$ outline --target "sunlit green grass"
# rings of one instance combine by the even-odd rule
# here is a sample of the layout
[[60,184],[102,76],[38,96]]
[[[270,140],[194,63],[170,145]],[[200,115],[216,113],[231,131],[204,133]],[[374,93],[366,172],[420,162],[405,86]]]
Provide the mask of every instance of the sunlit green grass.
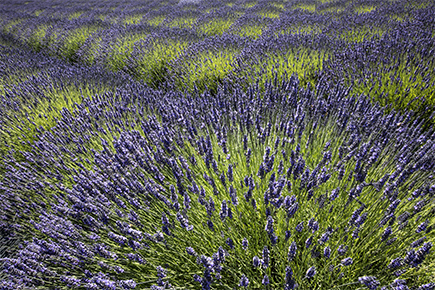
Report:
[[147,37],[148,33],[137,33],[131,34],[126,36],[122,38],[117,39],[116,43],[114,43],[111,52],[111,54],[107,56],[106,60],[106,64],[109,70],[113,71],[117,71],[122,69],[126,64],[126,60],[130,57],[134,47],[137,43],[143,40]]
[[257,39],[262,33],[262,32],[267,28],[261,25],[257,25],[253,24],[254,25],[248,24],[247,25],[239,26],[231,32],[231,33],[244,37],[249,37],[253,39]]
[[135,64],[132,73],[136,78],[144,81],[144,82],[152,87],[157,88],[163,83],[167,81],[168,77],[169,63],[175,59],[188,45],[188,43],[180,41],[176,41],[168,39],[155,39],[151,44],[139,51],[137,55],[132,56],[132,60]]
[[372,37],[376,37],[379,39],[385,32],[385,30],[381,28],[377,27],[373,27],[363,26],[365,27],[344,31],[340,34],[340,38],[348,42],[357,42],[362,43],[360,42],[366,41],[372,38]]
[[[328,56],[327,52],[322,51],[302,49],[290,49],[287,53],[277,52],[272,52],[254,61],[249,61],[243,64],[253,72],[244,74],[247,83],[257,82],[260,88],[263,90],[267,81],[272,80],[277,80],[279,83],[286,79],[290,78],[293,74],[297,75],[300,81],[301,85],[305,87],[309,84],[313,87],[316,85],[318,76],[317,75],[321,70],[323,66],[323,62]],[[243,74],[243,72],[236,71],[238,75]]]
[[327,3],[331,3],[337,1],[335,0],[317,0],[318,2],[323,4]]
[[253,2],[249,2],[244,4],[243,7],[246,8],[251,8],[255,6],[256,4],[257,6],[257,2],[255,1]]
[[314,24],[299,24],[297,23],[293,26],[291,26],[286,28],[282,30],[275,31],[275,35],[284,34],[317,34],[322,32],[322,28],[320,25]]
[[68,20],[71,20],[79,18],[84,12],[80,11],[76,12],[75,12],[71,14],[68,16]]
[[420,9],[428,8],[432,3],[432,5],[434,4],[429,1],[417,1],[415,2],[411,1],[405,4],[406,9],[407,8]]
[[124,24],[139,24],[141,21],[143,17],[143,15],[141,14],[137,14],[139,15],[134,15],[126,17],[123,21]]
[[150,25],[154,26],[158,26],[165,20],[166,16],[164,15],[159,15],[161,16],[157,16],[147,20],[147,23]]
[[51,40],[47,40],[46,38],[46,34],[48,27],[47,25],[42,25],[33,30],[32,35],[28,38],[28,43],[35,51],[39,51],[46,46],[54,42],[54,35],[51,35]]
[[37,16],[37,17],[43,12],[45,11],[43,10],[38,10],[34,12],[35,16]]
[[354,9],[355,14],[356,13],[359,14],[368,13],[375,10],[377,8],[374,6],[360,6]]
[[265,11],[261,11],[257,13],[258,15],[262,17],[273,18],[279,18],[280,13],[279,11],[267,10]]
[[170,27],[187,28],[191,28],[197,20],[196,17],[178,17],[170,22],[169,25]]
[[395,20],[400,22],[404,22],[405,20],[405,18],[399,15],[393,15],[391,18]]
[[25,20],[23,19],[16,19],[7,23],[2,29],[4,33],[16,33],[18,30],[17,26]]
[[269,4],[276,8],[280,10],[284,10],[285,5],[283,4],[285,3],[276,2],[272,2]]
[[60,48],[61,52],[61,56],[65,58],[70,61],[75,61],[76,56],[75,55],[76,53],[92,33],[96,32],[101,28],[90,26],[84,26],[68,32]]
[[198,30],[202,33],[209,36],[216,36],[221,35],[228,30],[235,20],[233,19],[213,19],[213,20],[203,24],[199,25]]
[[89,86],[75,86],[69,85],[62,88],[55,86],[51,89],[39,89],[38,95],[32,94],[23,94],[21,100],[16,100],[20,111],[5,111],[5,119],[8,125],[6,129],[1,131],[1,141],[0,146],[2,154],[7,151],[8,146],[14,146],[16,151],[30,151],[30,145],[35,141],[34,136],[43,131],[49,131],[56,125],[57,121],[61,116],[61,111],[65,109],[73,111],[75,104],[80,104],[84,97],[91,97],[98,93],[104,92],[105,90],[93,88]]
[[181,90],[195,91],[195,88],[201,92],[207,89],[213,92],[217,92],[217,87],[235,67],[235,63],[234,62],[239,52],[239,50],[232,48],[228,49],[224,48],[218,51],[212,50],[201,52],[194,56],[192,56],[187,59],[181,58],[174,61],[180,64],[174,66],[175,68],[174,74],[177,87]]
[[[368,95],[372,97],[383,106],[391,105],[397,110],[402,110],[405,108],[417,111],[421,109],[423,99],[427,102],[423,105],[435,106],[435,77],[430,72],[430,64],[428,67],[401,64],[401,66],[396,69],[388,71],[380,70],[379,76],[370,80],[348,81],[347,84],[352,87],[354,93]],[[413,102],[408,106],[411,101]]]
[[291,8],[295,9],[299,9],[304,10],[310,12],[315,12],[316,10],[316,5],[314,4],[305,4],[302,3],[295,5]]

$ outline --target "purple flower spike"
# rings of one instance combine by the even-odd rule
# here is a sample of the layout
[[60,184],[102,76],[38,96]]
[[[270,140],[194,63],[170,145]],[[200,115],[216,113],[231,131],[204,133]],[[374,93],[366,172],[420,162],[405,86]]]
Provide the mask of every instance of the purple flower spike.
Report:
[[297,247],[296,242],[293,241],[289,247],[288,254],[288,260],[289,262],[295,258],[297,251]]
[[371,290],[375,290],[380,284],[376,279],[376,277],[372,276],[362,276],[364,277],[359,277],[358,280],[361,284],[363,284]]
[[187,246],[186,251],[189,255],[196,256],[197,256],[197,254],[193,248],[192,247],[188,247]]
[[328,259],[330,258],[331,251],[330,247],[325,247],[324,252],[324,257]]
[[422,285],[418,288],[416,289],[419,290],[434,290],[435,288],[435,283],[431,283],[433,282],[426,284]]
[[262,280],[262,284],[265,285],[269,285],[270,283],[269,278],[267,274],[265,274]]
[[341,264],[344,266],[348,266],[352,264],[353,264],[353,259],[351,258],[346,258],[342,260],[341,259]]
[[253,266],[255,267],[259,267],[261,261],[260,260],[257,256],[254,256],[253,259]]
[[242,248],[245,250],[247,250],[248,246],[248,241],[245,237],[242,241]]
[[249,282],[248,278],[244,275],[243,274],[240,280],[239,285],[239,286],[247,288],[245,287],[248,287],[249,283]]
[[312,267],[311,267],[307,270],[305,278],[309,279],[313,278],[316,274],[316,270],[314,266]]

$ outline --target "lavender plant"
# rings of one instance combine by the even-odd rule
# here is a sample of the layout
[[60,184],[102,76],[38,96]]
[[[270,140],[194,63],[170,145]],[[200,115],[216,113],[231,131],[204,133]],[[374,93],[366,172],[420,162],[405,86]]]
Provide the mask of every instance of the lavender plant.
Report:
[[[420,123],[411,121],[411,116],[393,114],[383,115],[382,109],[363,98],[349,97],[344,89],[318,85],[316,94],[299,86],[296,78],[275,87],[268,83],[265,93],[250,87],[248,94],[234,86],[230,92],[224,87],[215,95],[203,94],[199,99],[186,95],[153,91],[137,85],[113,94],[97,95],[78,104],[73,117],[66,108],[53,130],[37,135],[31,151],[24,154],[26,161],[15,160],[11,154],[6,155],[7,169],[2,180],[2,225],[19,233],[33,232],[14,257],[2,259],[8,279],[1,287],[51,287],[99,289],[149,289],[176,288],[203,289],[252,288],[321,289],[339,287],[345,289],[395,287],[398,276],[403,286],[431,288],[431,248],[433,240],[434,147],[432,131],[422,131]],[[100,149],[94,149],[92,142],[81,143],[90,133],[101,137]],[[75,132],[74,140],[69,140],[73,148],[64,143],[66,132]],[[72,156],[68,163],[58,151]],[[106,130],[96,130],[104,123]]]
[[0,126],[0,183],[1,289],[435,289],[433,246],[435,174],[435,132],[429,124],[433,118],[433,89],[434,5],[429,1],[312,1],[214,0],[182,4],[178,0],[158,1],[51,1],[37,2],[13,1],[0,4]]

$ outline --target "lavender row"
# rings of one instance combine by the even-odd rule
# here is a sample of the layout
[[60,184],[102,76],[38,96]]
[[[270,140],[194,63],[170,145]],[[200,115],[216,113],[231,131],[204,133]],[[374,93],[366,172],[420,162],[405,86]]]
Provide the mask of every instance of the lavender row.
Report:
[[[2,283],[4,289],[45,287],[99,289],[163,289],[174,288],[205,289],[246,288],[325,289],[340,286],[344,288],[394,289],[398,287],[414,289],[434,289],[432,262],[435,152],[433,130],[423,130],[423,121],[409,114],[388,113],[364,97],[351,96],[348,89],[320,81],[313,90],[305,89],[294,75],[286,81],[265,81],[263,89],[256,85],[245,88],[242,81],[224,82],[214,93],[192,94],[168,90],[154,90],[121,74],[109,74],[96,68],[84,68],[64,64],[64,69],[49,69],[7,91],[3,98],[3,112],[16,112],[18,118],[8,115],[6,126],[10,132],[2,133],[4,140],[15,130],[31,130],[31,139],[9,143],[3,158],[4,164],[1,181],[1,229],[20,238],[22,244],[16,252],[1,260],[6,277]],[[50,106],[41,122],[54,116],[49,126],[41,128],[32,122],[32,114],[24,129],[19,123],[24,109],[32,103],[25,96],[54,101],[53,96],[41,94],[50,87],[66,92],[70,83],[85,92],[70,106]],[[92,91],[99,79],[104,89]],[[56,60],[47,58],[49,68]]]
[[368,95],[384,106],[391,105],[396,109],[412,109],[429,118],[434,102],[434,67],[433,60],[434,40],[434,6],[429,2],[395,1],[391,3],[383,1],[337,1],[326,3],[315,1],[200,1],[195,4],[179,4],[175,1],[121,2],[113,1],[102,4],[86,1],[69,7],[53,0],[37,4],[2,3],[2,36],[14,40],[17,45],[28,45],[37,50],[75,62],[100,66],[112,71],[123,71],[155,88],[174,87],[183,90],[193,91],[216,90],[223,80],[229,80],[242,74],[247,87],[255,79],[262,79],[259,86],[264,87],[264,82],[277,74],[280,81],[296,73],[302,84],[314,87],[321,78],[329,80],[333,84],[342,84],[352,88],[352,93]]

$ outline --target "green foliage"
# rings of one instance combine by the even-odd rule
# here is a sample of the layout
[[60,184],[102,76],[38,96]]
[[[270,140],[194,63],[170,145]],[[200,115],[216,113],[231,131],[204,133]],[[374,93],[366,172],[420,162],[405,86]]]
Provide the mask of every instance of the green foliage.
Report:
[[85,26],[68,32],[65,36],[63,42],[61,46],[61,56],[68,60],[68,61],[75,62],[77,57],[76,53],[89,37],[100,29],[99,27]]
[[79,18],[84,12],[82,11],[79,11],[72,13],[68,16],[68,20],[71,20]]
[[364,94],[372,97],[383,106],[387,106],[391,105],[397,110],[410,109],[416,111],[424,110],[426,105],[435,106],[435,78],[431,71],[434,67],[434,63],[428,64],[422,64],[406,65],[406,58],[403,58],[404,62],[394,70],[383,68],[379,69],[379,77],[375,79],[354,82],[350,80],[347,84],[353,88],[353,92],[357,94]]
[[135,54],[131,56],[132,62],[135,65],[129,68],[133,74],[136,78],[144,81],[145,83],[154,88],[158,88],[161,84],[166,82],[168,79],[169,63],[175,59],[187,46],[187,43],[174,41],[170,39],[155,39],[150,44],[143,48]]
[[21,100],[16,100],[17,105],[20,109],[16,111],[4,111],[7,129],[1,131],[0,138],[0,147],[3,154],[11,145],[15,151],[30,151],[29,145],[35,141],[34,137],[40,132],[49,131],[57,124],[57,120],[61,117],[61,111],[65,109],[71,111],[75,108],[75,104],[80,104],[84,97],[89,97],[102,92],[86,87],[66,86],[62,88],[55,88],[48,90],[40,90],[37,95],[28,95]]
[[47,34],[46,34],[48,27],[47,25],[41,25],[40,27],[36,28],[30,36],[28,40],[28,42],[29,46],[33,48],[34,50],[38,52],[42,49],[47,47],[54,42],[55,36],[53,34],[47,37]]
[[364,27],[347,30],[341,33],[340,38],[348,42],[362,42],[367,41],[374,37],[375,37],[379,39],[381,38],[385,31],[381,28],[379,28],[363,26]]
[[153,18],[147,20],[147,23],[150,25],[154,26],[158,26],[165,20],[166,16],[162,15],[161,16],[157,16]]
[[171,27],[187,28],[191,28],[194,24],[196,21],[196,17],[180,17],[171,21],[169,25]]
[[144,16],[141,14],[137,14],[139,15],[134,15],[126,17],[123,21],[124,24],[139,24]]
[[265,11],[261,11],[257,13],[259,16],[267,18],[279,18],[280,12],[276,10],[263,10]]
[[236,65],[235,62],[239,50],[229,48],[231,49],[220,49],[219,51],[209,50],[202,52],[187,59],[182,57],[175,60],[174,62],[180,65],[174,65],[175,70],[174,73],[176,86],[181,90],[187,89],[189,91],[193,92],[195,88],[202,93],[206,88],[210,91],[216,93],[219,84],[225,79],[227,75],[233,71]]
[[282,30],[275,31],[275,35],[284,34],[320,34],[322,31],[323,26],[316,24],[300,24],[296,23],[296,24],[289,27],[287,27]]
[[257,39],[262,33],[264,29],[265,31],[265,27],[261,25],[255,25],[247,24],[247,25],[236,27],[238,28],[230,32],[237,35],[238,35],[242,37],[248,37],[253,39]]
[[355,13],[359,14],[368,13],[376,9],[376,7],[374,6],[359,6],[354,9]]
[[[273,52],[254,60],[242,61],[243,65],[240,66],[241,71],[237,70],[236,74],[240,77],[241,73],[246,79],[248,84],[249,83],[257,82],[260,88],[263,90],[267,81],[270,80],[275,80],[279,83],[295,74],[300,80],[301,85],[305,87],[309,84],[314,88],[317,83],[319,74],[322,69],[324,60],[328,57],[328,53],[321,51],[293,48],[286,53],[278,52]],[[250,68],[249,73],[244,73],[244,68]]]
[[255,1],[253,2],[249,2],[245,4],[244,3],[244,8],[251,8],[257,5],[257,2]]
[[198,27],[199,32],[204,34],[208,36],[217,36],[221,35],[228,30],[230,26],[234,23],[234,20],[230,19],[214,19],[206,23],[202,24]]
[[299,9],[304,10],[310,12],[315,12],[316,10],[316,5],[314,4],[306,4],[300,3],[298,4],[293,6],[292,8],[295,9]]
[[113,71],[117,71],[122,70],[125,66],[127,61],[130,57],[135,45],[137,45],[142,41],[146,39],[147,35],[146,33],[134,33],[126,36],[122,38],[118,38],[113,45],[113,47],[105,61],[105,64],[109,70]]
[[23,19],[16,19],[9,22],[5,25],[4,25],[2,29],[4,33],[17,33],[19,29],[17,26],[25,20]]

